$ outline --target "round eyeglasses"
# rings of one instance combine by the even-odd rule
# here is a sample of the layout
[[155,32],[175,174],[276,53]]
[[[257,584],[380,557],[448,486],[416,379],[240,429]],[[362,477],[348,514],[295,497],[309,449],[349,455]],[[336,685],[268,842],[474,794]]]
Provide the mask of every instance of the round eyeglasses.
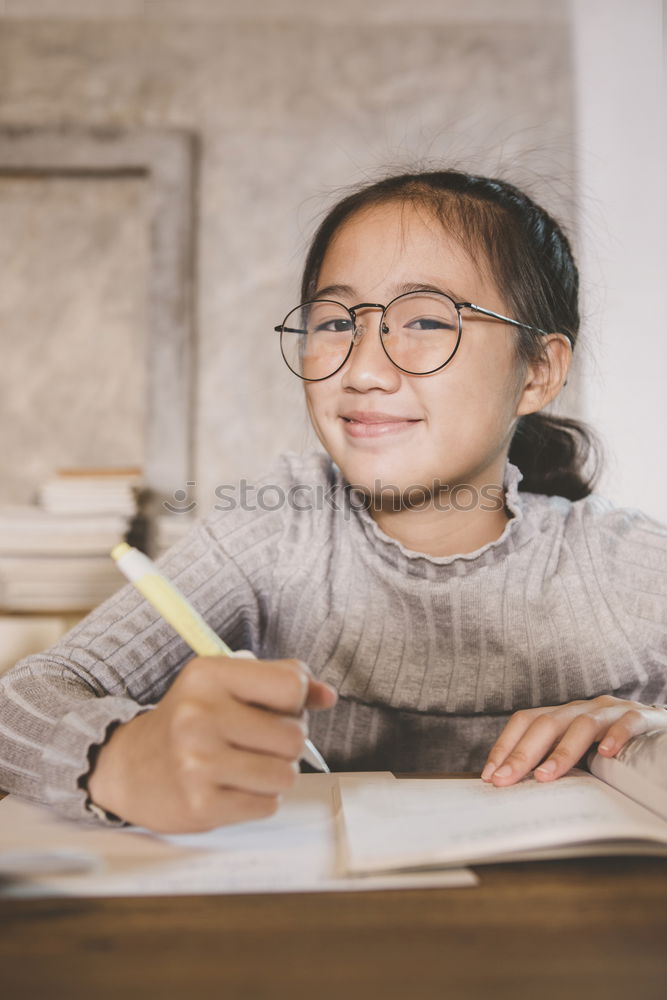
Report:
[[[318,299],[305,302],[289,312],[282,323],[274,328],[280,335],[281,352],[286,363],[294,374],[305,381],[319,381],[330,377],[343,367],[353,348],[365,331],[365,325],[357,319],[363,310],[381,310],[379,325],[380,340],[386,356],[399,370],[412,375],[429,375],[443,368],[452,360],[460,344],[463,325],[461,311],[465,308],[513,325],[547,335],[545,331],[467,302],[456,302],[447,294],[435,291],[418,291],[401,294],[387,304],[363,303],[348,307],[334,300]],[[573,337],[565,334],[573,345]]]

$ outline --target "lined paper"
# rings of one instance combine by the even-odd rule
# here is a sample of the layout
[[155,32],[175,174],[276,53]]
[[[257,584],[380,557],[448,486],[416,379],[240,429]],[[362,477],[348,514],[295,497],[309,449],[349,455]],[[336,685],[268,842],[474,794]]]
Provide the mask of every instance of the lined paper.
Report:
[[78,896],[124,896],[349,891],[427,887],[476,886],[478,878],[467,869],[356,878],[340,874],[334,792],[337,775],[302,774],[274,817],[265,820],[223,827],[207,833],[163,837],[136,830],[110,830],[66,822],[55,817],[50,811],[10,795],[0,802],[0,854],[20,845],[34,849],[64,848],[94,853],[100,860],[99,870],[86,873],[29,879],[0,886],[0,895],[24,898],[55,895]]

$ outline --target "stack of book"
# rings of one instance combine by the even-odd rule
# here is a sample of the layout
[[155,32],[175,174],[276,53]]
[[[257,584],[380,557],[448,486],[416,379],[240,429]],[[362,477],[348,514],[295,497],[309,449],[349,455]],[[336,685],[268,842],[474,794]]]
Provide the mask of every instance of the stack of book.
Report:
[[38,505],[0,508],[0,608],[4,611],[85,612],[103,601],[123,584],[109,553],[114,545],[127,538],[133,528],[138,512],[140,473],[137,469],[83,469],[62,471],[42,485],[38,492]]
[[184,537],[195,523],[196,519],[193,514],[179,511],[174,511],[160,515],[155,518],[153,547],[154,557],[158,558]]
[[137,492],[140,480],[140,472],[136,469],[67,469],[61,471],[42,485],[38,491],[38,503],[42,509],[53,514],[113,514],[120,516],[133,517],[137,510]]

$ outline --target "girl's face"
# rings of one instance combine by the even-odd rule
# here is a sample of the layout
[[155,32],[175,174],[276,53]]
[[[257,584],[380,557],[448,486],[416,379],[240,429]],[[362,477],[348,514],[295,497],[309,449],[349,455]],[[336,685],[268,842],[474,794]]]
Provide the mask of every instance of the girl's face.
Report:
[[[464,483],[474,485],[502,482],[503,467],[523,389],[515,357],[515,328],[463,310],[463,335],[457,353],[445,368],[427,376],[408,375],[396,368],[385,354],[379,336],[380,310],[359,310],[357,320],[366,330],[342,369],[324,381],[304,383],[309,415],[318,437],[347,480],[375,494],[380,487],[405,490],[414,485],[431,490],[436,480],[442,486]],[[470,301],[508,316],[507,307],[493,281],[443,229],[439,221],[409,205],[391,203],[362,211],[342,225],[326,252],[314,297],[333,298],[349,306],[362,302],[385,303],[416,285],[427,285],[449,294],[456,301]],[[387,418],[373,424],[366,421],[379,416]]]

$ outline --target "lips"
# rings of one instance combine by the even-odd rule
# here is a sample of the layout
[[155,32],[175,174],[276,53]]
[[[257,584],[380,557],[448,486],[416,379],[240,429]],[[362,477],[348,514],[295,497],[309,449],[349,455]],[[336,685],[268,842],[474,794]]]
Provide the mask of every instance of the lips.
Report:
[[411,418],[400,415],[381,412],[353,411],[341,415],[344,431],[349,438],[362,439],[376,438],[387,435],[399,434],[410,430],[420,422],[420,418]]
[[359,411],[352,411],[348,413],[341,414],[342,419],[364,424],[375,424],[394,423],[417,422],[418,418],[412,418],[400,415],[381,412]]

